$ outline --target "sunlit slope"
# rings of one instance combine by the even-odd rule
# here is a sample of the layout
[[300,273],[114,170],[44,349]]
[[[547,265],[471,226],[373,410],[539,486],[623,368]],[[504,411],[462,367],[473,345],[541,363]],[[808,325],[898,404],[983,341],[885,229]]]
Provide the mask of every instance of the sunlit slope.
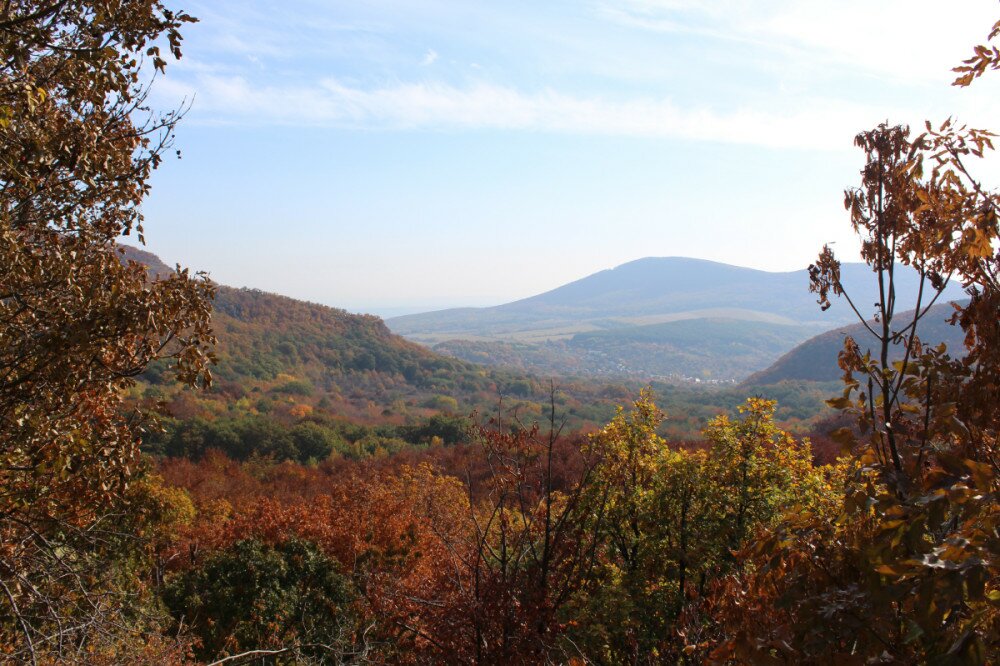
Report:
[[[338,309],[251,289],[239,289],[220,285],[214,302],[213,326],[219,341],[217,351],[219,361],[213,371],[219,382],[259,387],[264,390],[296,380],[303,384],[296,390],[310,393],[316,399],[326,396],[337,403],[360,408],[371,402],[381,406],[400,400],[418,404],[435,395],[475,396],[495,394],[497,377],[494,373],[454,358],[443,356],[392,333],[378,317],[351,313]],[[171,270],[153,254],[133,248],[126,248],[126,257],[145,264],[153,274],[168,274]]]

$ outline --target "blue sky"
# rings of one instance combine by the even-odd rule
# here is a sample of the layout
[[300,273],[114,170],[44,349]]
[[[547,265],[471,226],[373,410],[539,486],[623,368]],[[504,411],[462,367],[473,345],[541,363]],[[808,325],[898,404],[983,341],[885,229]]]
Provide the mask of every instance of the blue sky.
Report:
[[[842,206],[843,188],[856,182],[862,155],[851,145],[854,134],[883,120],[916,124],[953,115],[976,126],[998,127],[999,79],[987,77],[968,90],[950,88],[951,69],[982,39],[1000,12],[996,1],[960,0],[948,5],[928,1],[788,0],[564,0],[282,2],[211,0],[182,6],[202,21],[186,29],[184,57],[156,82],[154,102],[163,109],[194,99],[176,137],[184,159],[168,161],[154,177],[152,195],[144,206],[149,248],[168,261],[208,270],[219,283],[256,287],[331,305],[383,314],[458,305],[491,305],[523,297],[643,256],[691,256],[770,270],[805,268],[824,242],[833,242],[847,259],[857,256]],[[984,175],[1000,174],[988,163]]]

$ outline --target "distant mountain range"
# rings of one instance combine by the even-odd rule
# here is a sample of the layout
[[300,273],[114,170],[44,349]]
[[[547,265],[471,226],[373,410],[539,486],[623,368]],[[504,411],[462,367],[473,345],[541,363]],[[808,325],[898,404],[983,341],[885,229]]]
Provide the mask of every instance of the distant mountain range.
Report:
[[[490,308],[460,308],[392,318],[385,323],[396,333],[462,359],[547,373],[724,381],[740,380],[766,367],[801,342],[821,332],[855,321],[855,316],[846,303],[838,302],[823,313],[809,289],[808,271],[768,272],[687,257],[642,258],[529,298]],[[877,297],[876,278],[866,264],[843,264],[841,277],[856,305],[869,309]],[[897,272],[897,292],[901,303],[916,293],[918,275],[912,270]],[[945,296],[960,299],[962,291],[954,287]]]

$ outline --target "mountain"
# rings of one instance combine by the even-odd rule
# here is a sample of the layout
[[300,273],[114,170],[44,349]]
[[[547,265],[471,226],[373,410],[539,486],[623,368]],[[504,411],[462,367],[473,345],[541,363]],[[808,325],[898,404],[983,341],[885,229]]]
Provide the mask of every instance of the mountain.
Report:
[[[838,379],[843,373],[838,366],[838,354],[843,348],[844,338],[850,334],[863,348],[875,349],[876,339],[860,322],[853,325],[839,328],[814,337],[791,350],[766,369],[752,375],[744,382],[745,386],[769,385],[788,380],[829,381]],[[954,357],[964,350],[964,334],[961,328],[947,323],[955,308],[946,303],[933,306],[918,326],[918,335],[925,344],[936,345],[943,342]],[[905,321],[914,315],[910,312],[899,315],[899,321]],[[897,345],[893,354],[893,359],[899,359],[902,355]]]
[[[587,330],[600,330],[616,326],[649,324],[686,319],[727,317],[734,319],[827,327],[850,323],[853,316],[846,304],[836,303],[824,314],[816,303],[816,296],[808,291],[808,271],[769,272],[703,260],[677,257],[639,259],[589,276],[535,296],[490,308],[460,308],[391,318],[386,322],[393,331],[425,342],[446,335],[464,338],[479,336],[493,339],[556,338]],[[866,264],[843,264],[841,277],[856,303],[874,302],[877,294],[875,277]],[[916,291],[916,272],[899,272],[897,289],[903,297]],[[560,332],[560,326],[575,329]]]
[[[847,303],[837,302],[824,313],[809,290],[808,271],[770,272],[689,258],[668,257],[641,259],[597,273],[533,297],[489,308],[462,308],[391,318],[386,322],[394,332],[463,359],[542,372],[657,377],[699,377],[734,381],[766,367],[796,344],[816,334],[855,320]],[[843,264],[842,279],[856,304],[873,303],[877,296],[877,279],[866,264]],[[897,291],[901,301],[917,291],[917,274],[909,269],[897,273]],[[953,289],[947,295],[959,298],[961,290]]]

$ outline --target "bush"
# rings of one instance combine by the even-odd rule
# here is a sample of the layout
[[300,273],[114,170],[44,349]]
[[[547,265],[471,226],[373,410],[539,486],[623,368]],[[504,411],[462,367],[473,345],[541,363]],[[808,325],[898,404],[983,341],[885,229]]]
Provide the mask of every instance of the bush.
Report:
[[423,405],[428,408],[454,413],[458,411],[458,404],[456,399],[452,397],[444,395],[435,395],[424,402]]
[[298,380],[292,380],[273,389],[275,392],[289,395],[306,396],[312,395],[314,388],[309,382]]
[[167,583],[163,600],[178,623],[184,622],[201,642],[195,654],[199,659],[210,660],[222,655],[257,649],[276,649],[300,646],[294,654],[328,663],[338,663],[339,654],[309,645],[321,643],[342,650],[351,643],[355,620],[352,608],[355,592],[351,583],[341,572],[336,561],[324,555],[311,543],[294,539],[275,545],[266,545],[256,540],[244,540],[211,555],[202,566],[181,573]]

